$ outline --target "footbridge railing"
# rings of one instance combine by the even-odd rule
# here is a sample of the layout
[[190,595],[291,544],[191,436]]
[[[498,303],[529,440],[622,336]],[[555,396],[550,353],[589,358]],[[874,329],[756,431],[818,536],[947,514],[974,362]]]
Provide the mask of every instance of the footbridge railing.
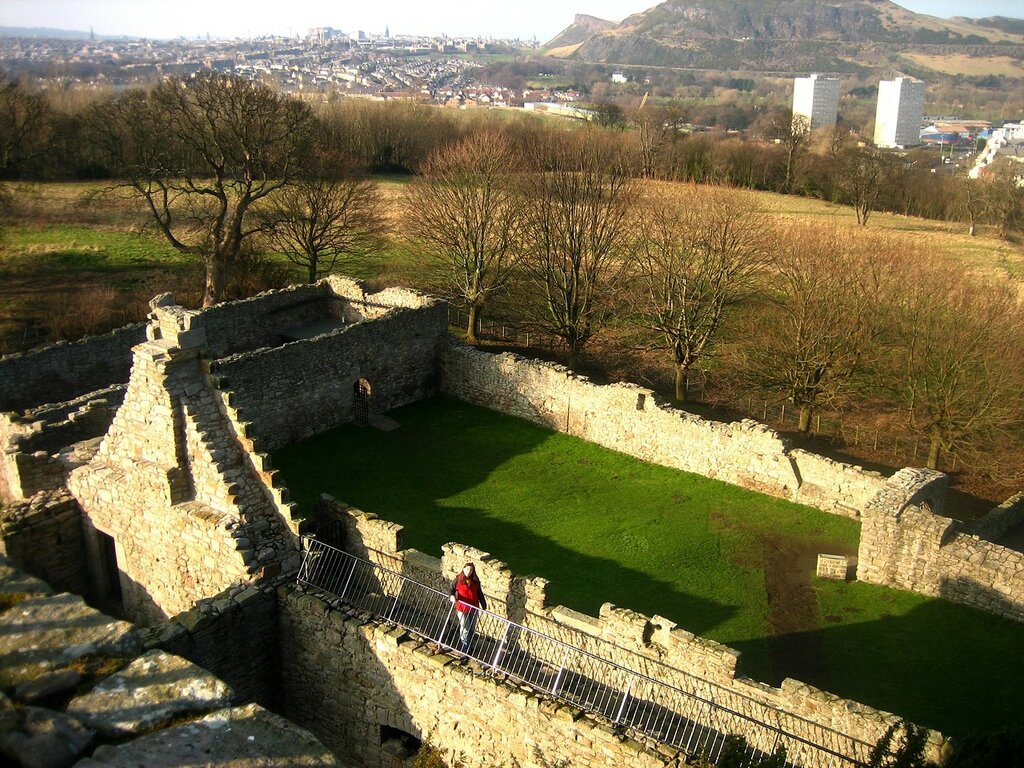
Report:
[[[619,727],[629,728],[688,754],[716,764],[724,751],[743,744],[742,766],[752,766],[784,749],[786,766],[814,768],[858,768],[866,763],[873,745],[749,698],[742,711],[716,703],[715,686],[702,681],[700,694],[685,690],[610,661],[485,610],[476,610],[475,634],[466,654],[487,668],[586,711],[602,715]],[[387,568],[355,556],[310,537],[305,537],[298,582],[329,594],[362,611],[409,630],[451,651],[459,646],[459,629],[449,595]],[[721,688],[721,700],[736,702],[738,693]]]

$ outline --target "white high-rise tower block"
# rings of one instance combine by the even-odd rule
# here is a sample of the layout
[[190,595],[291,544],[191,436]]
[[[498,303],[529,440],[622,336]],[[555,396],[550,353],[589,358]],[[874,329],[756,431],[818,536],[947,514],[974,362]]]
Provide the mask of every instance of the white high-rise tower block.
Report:
[[874,134],[874,145],[883,148],[914,146],[920,144],[921,126],[926,84],[922,81],[910,78],[898,77],[890,81],[880,81],[879,85]]
[[836,78],[815,74],[805,77],[799,77],[794,79],[793,117],[804,116],[812,130],[824,126],[834,125],[837,120],[840,81]]

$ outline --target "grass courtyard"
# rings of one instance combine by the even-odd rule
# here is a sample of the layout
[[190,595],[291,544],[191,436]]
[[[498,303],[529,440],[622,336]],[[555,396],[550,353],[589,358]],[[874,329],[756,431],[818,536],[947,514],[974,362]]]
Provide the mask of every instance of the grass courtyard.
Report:
[[943,601],[862,583],[834,583],[812,578],[815,552],[855,554],[860,528],[856,522],[686,473],[649,464],[519,420],[456,401],[433,399],[391,413],[402,427],[388,433],[348,425],[277,453],[273,457],[301,511],[307,512],[322,492],[405,526],[405,544],[436,556],[442,543],[455,540],[491,552],[520,574],[540,575],[550,580],[549,600],[595,615],[603,602],[668,617],[686,629],[741,650],[741,673],[774,684],[790,676],[954,735],[1024,724],[1024,670],[1019,651],[1024,645],[1024,626]]

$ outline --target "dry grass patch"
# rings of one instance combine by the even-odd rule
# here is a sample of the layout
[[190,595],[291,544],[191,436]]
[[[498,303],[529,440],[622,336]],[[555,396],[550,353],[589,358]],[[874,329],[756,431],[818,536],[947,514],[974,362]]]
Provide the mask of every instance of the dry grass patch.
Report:
[[907,52],[902,54],[904,58],[935,71],[950,75],[982,76],[987,75],[1002,75],[1013,78],[1024,76],[1024,63],[1021,59],[1009,56],[972,56],[967,54],[935,55]]

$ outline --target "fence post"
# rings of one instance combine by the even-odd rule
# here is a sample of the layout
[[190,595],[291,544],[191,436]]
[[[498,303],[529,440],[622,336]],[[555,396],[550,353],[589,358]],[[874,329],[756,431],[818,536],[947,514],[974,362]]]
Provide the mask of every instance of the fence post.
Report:
[[569,653],[571,649],[567,647],[557,675],[551,690],[551,695],[557,695],[560,686],[561,680],[565,670],[565,667]]
[[494,657],[490,665],[493,671],[496,667],[500,661],[503,654],[503,650],[511,627],[511,623],[506,623],[505,630],[499,643]]
[[346,579],[346,581],[340,594],[339,593],[339,598],[344,599],[348,588],[354,574],[357,565],[357,561],[352,561],[351,565],[352,565],[351,569]]
[[614,721],[616,725],[620,724],[631,689],[636,676],[632,674],[628,683]]

